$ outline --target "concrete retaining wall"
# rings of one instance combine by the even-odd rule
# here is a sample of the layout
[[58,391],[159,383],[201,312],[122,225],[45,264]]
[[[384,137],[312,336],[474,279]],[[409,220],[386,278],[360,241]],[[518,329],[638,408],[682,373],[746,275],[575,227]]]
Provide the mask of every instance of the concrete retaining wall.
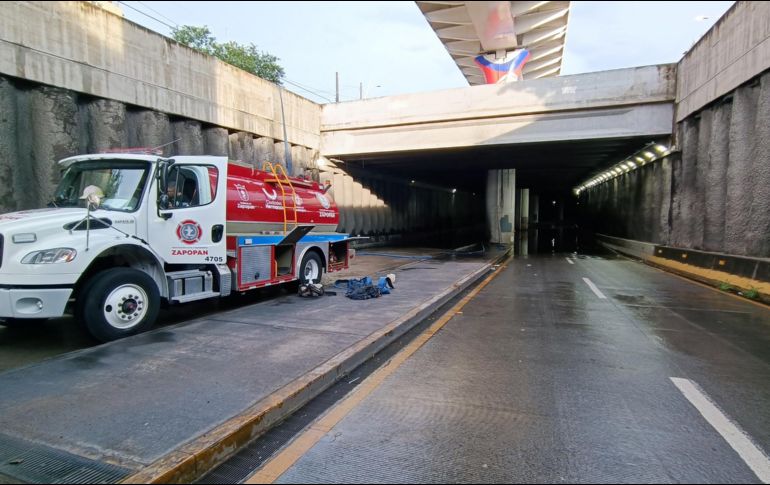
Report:
[[679,63],[677,71],[677,122],[681,121],[716,100],[727,94],[764,71],[770,68],[770,3],[761,1],[738,1],[686,54]]
[[[60,175],[54,162],[72,155],[129,147],[154,147],[166,145],[162,150],[164,155],[182,154],[187,155],[205,154],[220,155],[260,165],[264,161],[275,161],[275,151],[283,153],[283,142],[245,132],[230,132],[225,128],[111,100],[99,98],[65,89],[37,84],[15,78],[0,76],[0,212],[41,207],[49,201]],[[301,146],[291,146],[294,175],[315,167],[317,150]]]
[[677,127],[681,153],[631,172],[583,193],[584,224],[600,233],[676,247],[755,257],[770,257],[770,72],[766,72],[698,113],[684,120]]
[[449,244],[453,241],[463,241],[472,236],[483,237],[485,228],[484,219],[484,197],[460,191],[453,194],[449,190],[418,184],[412,184],[408,181],[366,170],[356,170],[324,160],[320,174],[320,181],[330,180],[332,186],[328,193],[334,199],[340,210],[340,223],[337,231],[358,235],[378,237],[399,234],[402,241],[411,235],[415,237],[429,235],[436,237]]
[[[227,64],[213,57],[199,53],[89,2],[64,1],[60,2],[26,1],[22,2],[0,2],[0,74],[157,111],[226,128],[234,132],[247,132],[257,136],[283,139],[278,86]],[[320,106],[295,94],[283,91],[289,143],[318,150],[320,142]]]

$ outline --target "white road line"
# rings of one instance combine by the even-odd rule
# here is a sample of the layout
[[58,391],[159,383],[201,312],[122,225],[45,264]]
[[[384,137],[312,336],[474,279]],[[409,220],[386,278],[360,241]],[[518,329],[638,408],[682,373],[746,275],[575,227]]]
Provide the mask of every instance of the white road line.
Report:
[[736,424],[731,421],[709,398],[705,393],[701,391],[695,383],[686,379],[670,377],[670,379],[690,402],[703,416],[709,423],[727,442],[738,454],[763,483],[770,484],[770,459],[759,447],[754,444],[749,436]]
[[582,278],[584,281],[597,296],[601,299],[607,299],[606,297],[590,279],[583,277],[585,278]]
[[575,264],[571,259],[567,258],[565,258],[569,264],[573,265]]

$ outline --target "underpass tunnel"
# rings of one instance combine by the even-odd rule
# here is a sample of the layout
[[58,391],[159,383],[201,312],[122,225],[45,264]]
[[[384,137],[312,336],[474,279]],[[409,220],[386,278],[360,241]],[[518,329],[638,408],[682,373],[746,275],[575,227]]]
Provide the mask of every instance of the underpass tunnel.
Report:
[[575,190],[646,147],[669,141],[649,138],[615,138],[563,142],[469,147],[468,148],[351,156],[332,158],[330,172],[321,175],[332,182],[332,192],[342,214],[339,230],[388,242],[426,245],[435,247],[454,248],[478,242],[513,245],[517,253],[522,255],[547,252],[574,252],[592,249],[592,233],[605,227],[591,219],[597,215],[586,208],[586,193],[577,194]]

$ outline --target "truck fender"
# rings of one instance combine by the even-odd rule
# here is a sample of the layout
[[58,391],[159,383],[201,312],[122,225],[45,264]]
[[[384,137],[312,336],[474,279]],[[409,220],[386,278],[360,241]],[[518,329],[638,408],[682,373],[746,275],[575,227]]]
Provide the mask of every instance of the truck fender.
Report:
[[159,258],[151,251],[136,244],[124,244],[108,248],[101,253],[93,260],[76,285],[76,289],[79,288],[95,274],[105,269],[122,266],[136,269],[145,273],[153,279],[157,285],[162,298],[168,298],[168,287],[163,264]]
[[312,251],[317,252],[321,259],[323,264],[323,270],[327,272],[328,268],[327,258],[326,254],[320,246],[316,245],[309,245],[303,249],[301,253],[297,255],[295,265],[295,275],[298,279],[300,276],[300,265],[305,255],[308,251]]

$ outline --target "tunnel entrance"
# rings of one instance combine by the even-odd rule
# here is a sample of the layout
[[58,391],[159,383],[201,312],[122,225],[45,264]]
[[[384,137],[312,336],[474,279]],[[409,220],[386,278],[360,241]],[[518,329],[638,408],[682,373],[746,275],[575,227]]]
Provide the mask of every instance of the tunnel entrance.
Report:
[[[475,243],[501,242],[513,245],[517,255],[596,252],[592,231],[593,225],[584,220],[574,189],[584,181],[627,157],[647,144],[661,141],[648,138],[613,138],[563,142],[469,147],[468,148],[351,156],[344,158],[339,165],[373,194],[382,195],[385,204],[394,204],[395,211],[404,211],[411,224],[393,244],[414,244],[447,249]],[[490,182],[490,172],[508,171],[512,174],[511,208],[497,219],[489,216],[501,194]],[[405,192],[400,195],[393,191],[383,190],[383,181],[397,181]],[[494,225],[499,222],[500,226],[496,242]]]

